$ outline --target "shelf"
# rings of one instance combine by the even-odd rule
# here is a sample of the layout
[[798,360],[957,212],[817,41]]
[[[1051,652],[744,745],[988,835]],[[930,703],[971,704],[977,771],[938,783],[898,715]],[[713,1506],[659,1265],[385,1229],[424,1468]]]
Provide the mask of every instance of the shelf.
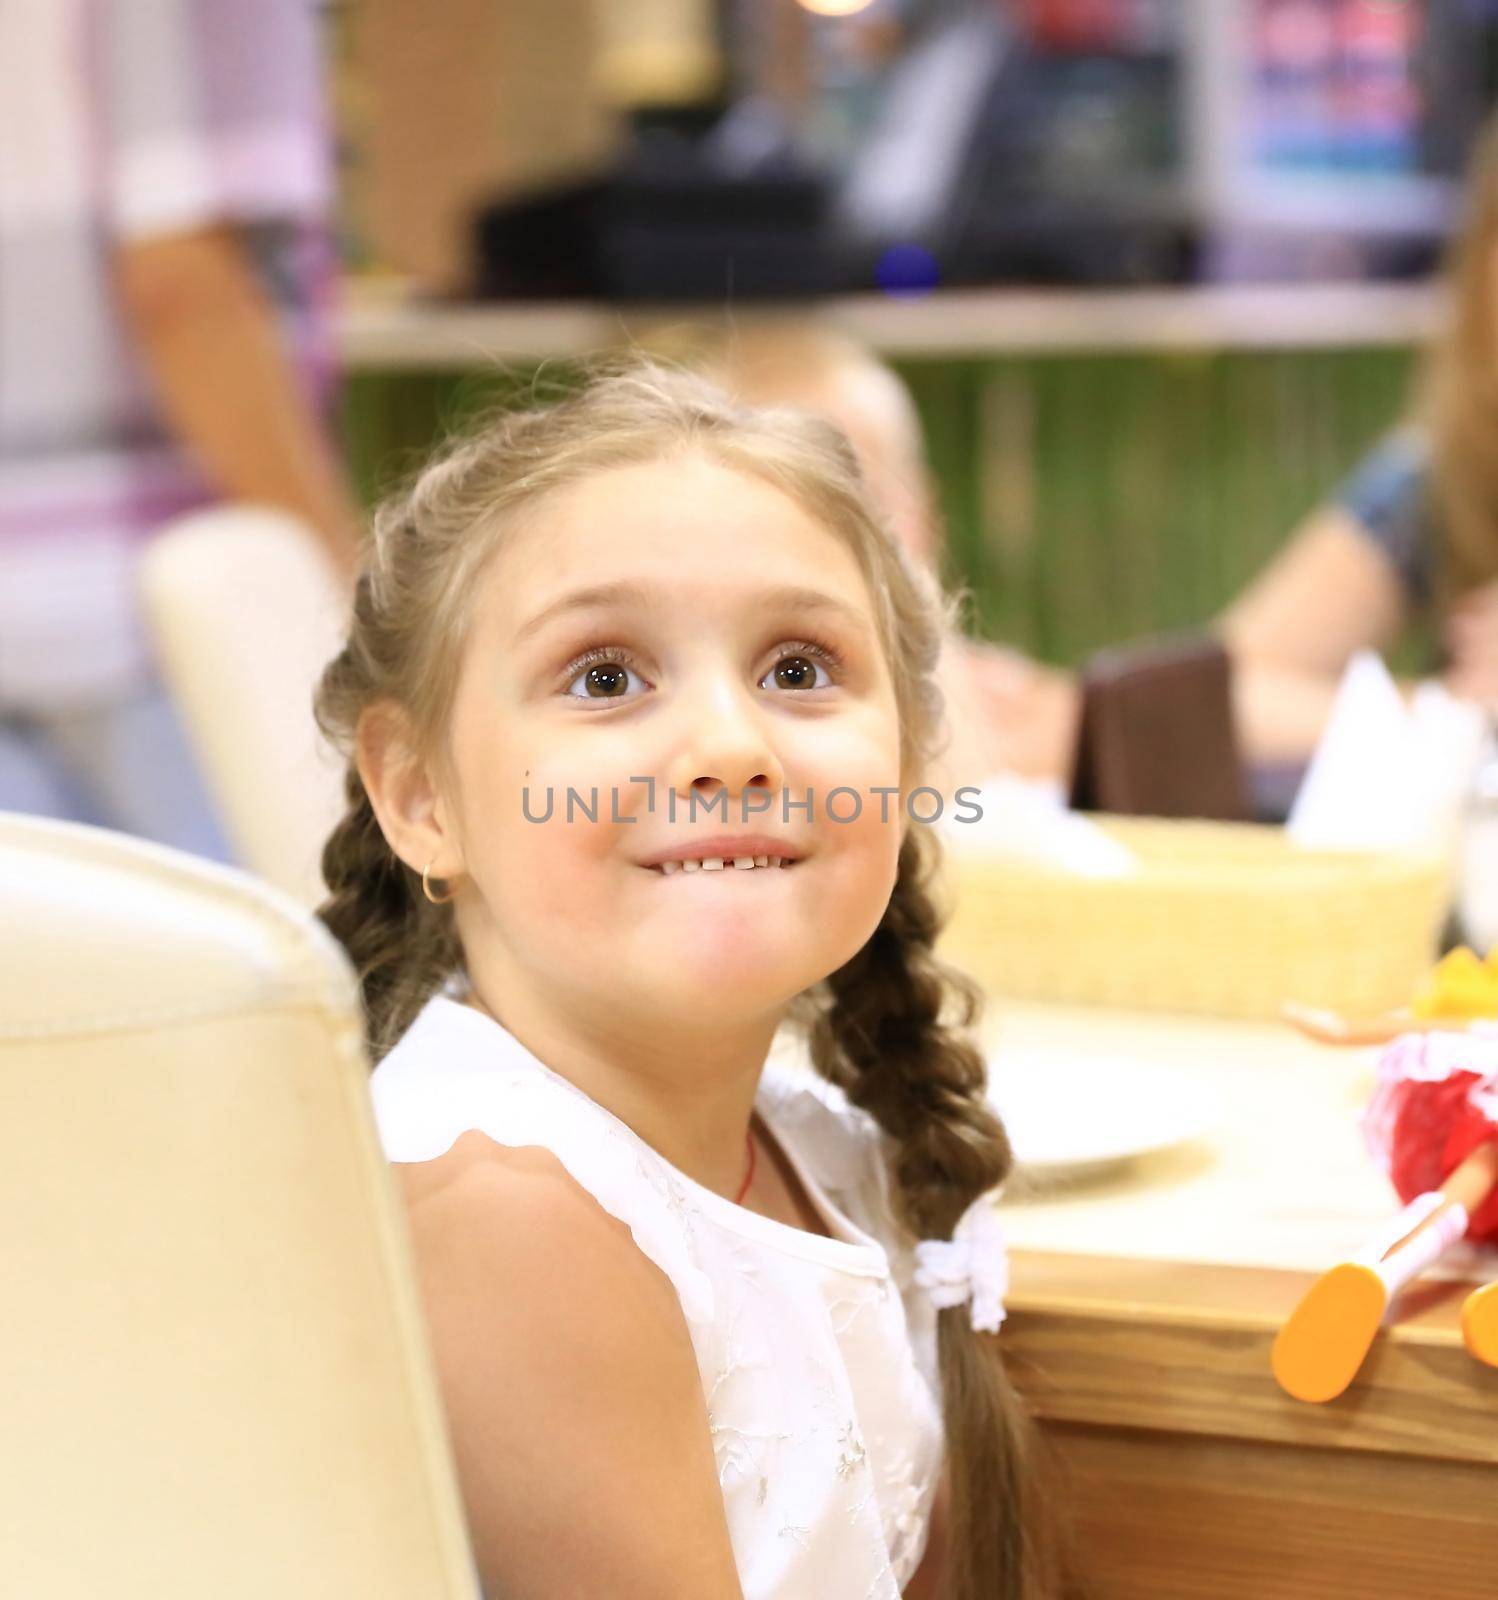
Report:
[[[907,299],[868,294],[805,302],[739,303],[731,309],[741,322],[760,315],[811,317],[838,327],[889,358],[976,359],[1016,355],[1410,346],[1424,342],[1437,328],[1440,295],[1432,285],[1369,285],[1360,283],[1103,291],[953,290]],[[426,303],[361,292],[357,283],[349,288],[339,324],[340,353],[348,370],[473,369],[497,362],[524,364],[547,358],[565,358],[613,344],[656,323],[721,318],[722,306],[617,306],[579,302]]]

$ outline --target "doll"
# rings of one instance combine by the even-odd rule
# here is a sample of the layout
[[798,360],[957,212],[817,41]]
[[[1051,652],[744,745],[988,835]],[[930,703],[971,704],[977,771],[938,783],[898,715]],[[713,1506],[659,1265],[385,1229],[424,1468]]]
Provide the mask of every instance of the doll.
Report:
[[[1368,1152],[1386,1171],[1405,1208],[1358,1253],[1321,1274],[1299,1303],[1276,1338],[1271,1361],[1276,1379],[1289,1394],[1308,1401],[1326,1401],[1342,1393],[1351,1382],[1399,1290],[1462,1239],[1498,1244],[1498,1022],[1475,1022],[1461,1028],[1437,1025],[1395,1036],[1379,1061],[1377,1087],[1360,1121]],[[1470,1294],[1462,1312],[1464,1340],[1470,1353],[1487,1364],[1498,1365],[1498,1282]]]

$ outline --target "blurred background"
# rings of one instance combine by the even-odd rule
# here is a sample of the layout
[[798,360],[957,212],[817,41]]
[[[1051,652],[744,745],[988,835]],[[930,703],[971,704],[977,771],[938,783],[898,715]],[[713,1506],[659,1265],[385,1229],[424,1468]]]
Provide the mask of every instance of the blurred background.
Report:
[[[1073,783],[1083,676],[1099,651],[1214,628],[1235,655],[1238,731],[1258,818],[1283,819],[1351,655],[1377,648],[1406,682],[1432,674],[1490,707],[1498,702],[1498,493],[1479,462],[1498,441],[1498,182],[1480,162],[1498,87],[1498,0],[442,0],[167,0],[140,10],[61,0],[0,22],[0,807],[95,819],[230,858],[271,805],[213,752],[230,688],[204,688],[208,659],[228,672],[231,609],[263,590],[260,620],[242,620],[247,664],[304,581],[212,528],[190,582],[160,535],[178,517],[252,505],[284,513],[348,584],[363,510],[451,427],[592,349],[631,341],[718,364],[745,394],[823,404],[858,435],[898,526],[971,601],[962,693],[977,694],[970,768]],[[296,701],[333,630],[307,620],[282,689]],[[722,343],[767,330],[764,373],[733,366]],[[1449,403],[1439,426],[1420,407],[1441,358]],[[1463,237],[1474,261],[1460,296],[1442,270]],[[821,378],[856,367],[868,382],[856,400]],[[1461,593],[1431,576],[1450,547]],[[154,733],[124,717],[151,695]]]
[[[896,368],[920,407],[956,569],[974,585],[982,631],[1070,665],[1104,643],[1209,616],[1237,591],[1402,408],[1413,350],[1434,324],[1427,283],[1458,208],[1460,176],[1498,79],[1498,6],[1483,0],[773,0],[449,1],[450,35],[423,5],[377,0],[336,6],[345,257],[357,273],[397,274],[442,297],[737,307],[818,298],[817,314],[858,335]],[[596,327],[536,306],[512,320],[406,326],[359,302],[347,329],[349,449],[366,492],[451,411],[489,397],[473,370],[485,353],[546,358],[590,340]],[[1201,298],[1178,291],[1205,285],[1278,292]]]

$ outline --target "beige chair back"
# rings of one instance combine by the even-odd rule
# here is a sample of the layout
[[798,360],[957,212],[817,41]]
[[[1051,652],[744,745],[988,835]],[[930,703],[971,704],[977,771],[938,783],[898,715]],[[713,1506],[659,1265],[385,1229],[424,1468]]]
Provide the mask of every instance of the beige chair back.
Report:
[[334,571],[312,534],[290,515],[264,507],[230,506],[185,515],[163,529],[147,546],[141,564],[141,596],[162,671],[187,730],[238,863],[314,908],[326,895],[319,866],[323,843],[343,811],[343,763],[320,736],[311,709],[312,693],[324,667],[342,646],[348,602]]
[[30,1600],[475,1600],[479,1592],[397,1184],[377,1139],[352,969],[325,928],[291,899],[243,873],[148,842],[82,825],[0,812],[0,1284],[0,1593]]

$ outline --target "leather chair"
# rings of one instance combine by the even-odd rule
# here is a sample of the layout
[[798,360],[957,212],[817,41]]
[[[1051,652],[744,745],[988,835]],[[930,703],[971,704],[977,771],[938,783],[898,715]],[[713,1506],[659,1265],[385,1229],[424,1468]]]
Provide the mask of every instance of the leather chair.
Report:
[[343,762],[321,737],[312,714],[312,694],[324,666],[342,647],[348,601],[311,531],[286,513],[256,506],[225,506],[183,516],[162,529],[146,548],[141,564],[141,597],[162,672],[185,726],[238,863],[315,909],[326,893],[319,870],[322,846],[343,810]]
[[243,873],[135,838],[76,824],[0,812],[0,1284],[0,1593],[35,1600],[476,1600],[479,1591],[398,1188],[377,1139],[353,973],[336,941],[290,897]]

